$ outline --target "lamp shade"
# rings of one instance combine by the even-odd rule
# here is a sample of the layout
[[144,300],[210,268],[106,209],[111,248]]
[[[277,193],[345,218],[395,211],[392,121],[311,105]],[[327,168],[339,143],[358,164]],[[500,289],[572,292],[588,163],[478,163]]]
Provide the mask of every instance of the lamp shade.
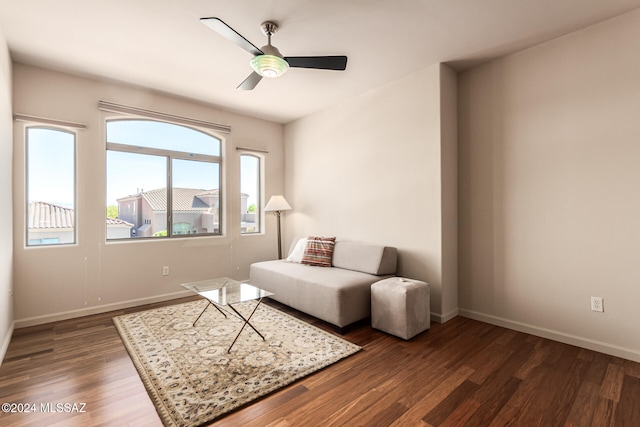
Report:
[[289,204],[282,195],[275,195],[270,198],[264,209],[265,212],[283,211],[292,209]]

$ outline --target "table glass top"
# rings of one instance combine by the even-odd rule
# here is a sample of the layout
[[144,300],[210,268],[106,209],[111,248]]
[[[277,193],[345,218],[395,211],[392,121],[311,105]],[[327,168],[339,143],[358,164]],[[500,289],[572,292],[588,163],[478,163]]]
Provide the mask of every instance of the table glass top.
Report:
[[238,303],[247,301],[254,300],[273,295],[273,293],[256,287],[247,283],[243,283],[226,277],[211,279],[202,281],[182,284],[183,287],[190,290],[219,305],[225,305]]

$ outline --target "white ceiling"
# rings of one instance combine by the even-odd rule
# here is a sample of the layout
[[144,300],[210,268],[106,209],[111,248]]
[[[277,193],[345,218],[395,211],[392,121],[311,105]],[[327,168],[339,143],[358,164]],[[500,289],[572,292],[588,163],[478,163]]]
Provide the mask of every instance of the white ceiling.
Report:
[[[262,0],[0,0],[0,26],[15,61],[84,75],[121,81],[193,99],[234,111],[285,123],[439,62],[446,62],[460,70],[485,60],[531,46],[640,7],[640,0]],[[281,27],[271,42],[286,56],[347,55],[349,60],[346,72],[292,69],[279,79],[265,79],[252,91],[235,91],[236,86],[250,74],[249,54],[199,22],[200,17],[219,17],[259,48],[267,42],[258,25],[265,20],[275,20]]]

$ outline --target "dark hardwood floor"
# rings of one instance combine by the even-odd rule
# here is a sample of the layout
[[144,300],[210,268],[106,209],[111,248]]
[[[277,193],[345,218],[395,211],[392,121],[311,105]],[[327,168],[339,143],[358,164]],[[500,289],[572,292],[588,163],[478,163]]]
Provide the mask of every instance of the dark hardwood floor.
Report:
[[[215,426],[478,426],[640,426],[640,364],[464,318],[458,317],[443,325],[433,324],[431,329],[407,342],[375,330],[365,324],[348,331],[343,337],[363,347],[362,351],[211,423]],[[16,330],[0,370],[0,403],[36,405],[38,411],[46,404],[69,403],[65,409],[85,412],[0,413],[0,426],[160,426],[161,422],[111,321],[111,316],[168,304],[163,303]],[[268,303],[331,332],[329,325],[274,302]]]

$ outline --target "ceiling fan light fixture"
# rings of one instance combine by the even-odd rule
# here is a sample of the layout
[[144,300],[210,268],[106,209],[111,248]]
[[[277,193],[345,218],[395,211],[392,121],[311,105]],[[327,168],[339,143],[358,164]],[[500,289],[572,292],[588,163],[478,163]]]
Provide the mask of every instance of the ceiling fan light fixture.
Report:
[[251,67],[261,76],[269,78],[277,78],[284,74],[289,68],[288,62],[282,58],[274,55],[264,54],[266,55],[257,55],[250,61]]

